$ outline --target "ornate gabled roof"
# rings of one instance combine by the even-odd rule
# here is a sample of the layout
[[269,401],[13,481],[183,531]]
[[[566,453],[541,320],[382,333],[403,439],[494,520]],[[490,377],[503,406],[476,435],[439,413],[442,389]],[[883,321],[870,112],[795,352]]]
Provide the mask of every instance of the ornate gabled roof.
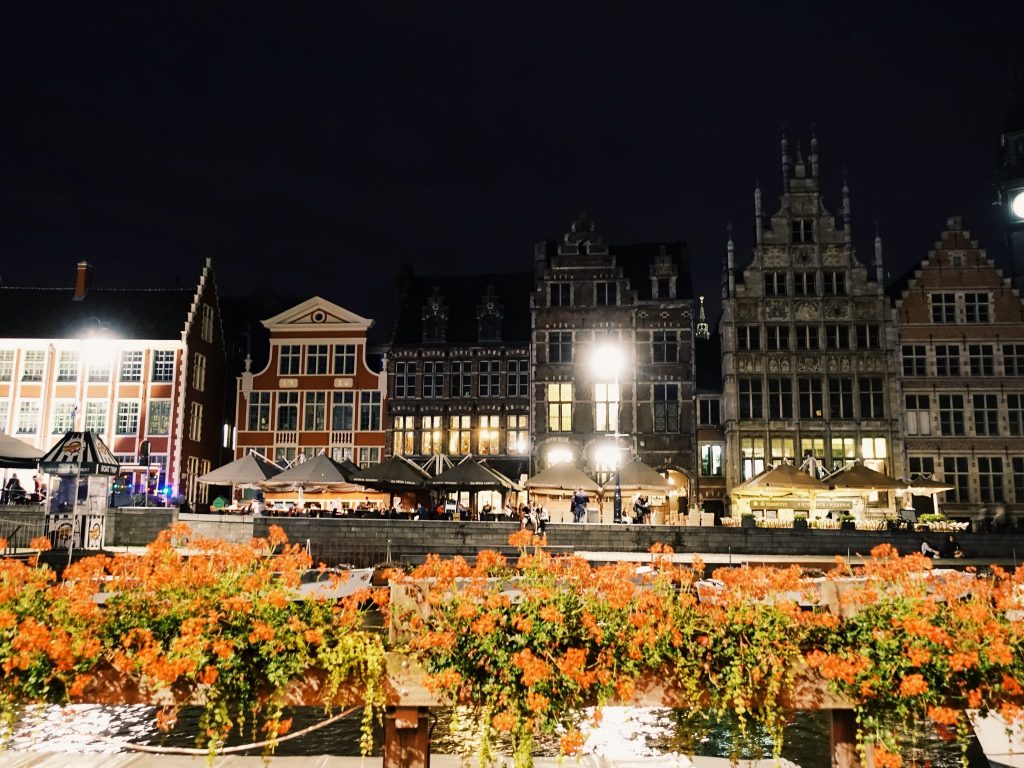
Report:
[[354,330],[368,330],[374,322],[318,296],[315,296],[262,322],[263,326],[272,332],[276,330],[322,330],[328,328],[339,330],[344,326]]

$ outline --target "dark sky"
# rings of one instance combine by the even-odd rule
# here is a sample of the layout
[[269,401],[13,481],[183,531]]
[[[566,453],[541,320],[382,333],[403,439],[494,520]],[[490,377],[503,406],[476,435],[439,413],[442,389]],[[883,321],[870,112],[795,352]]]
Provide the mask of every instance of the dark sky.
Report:
[[925,255],[949,215],[959,212],[995,258],[1004,258],[992,185],[1006,102],[1010,52],[1023,44],[1024,13],[1021,4],[794,2],[615,4],[462,4],[337,1],[320,3],[31,4],[4,21],[3,155],[0,164],[0,276],[6,285],[70,285],[79,258],[95,264],[97,286],[169,285],[192,282],[204,257],[213,256],[223,293],[321,294],[371,318],[393,314],[391,280],[401,262],[425,272],[529,270],[533,241],[561,235],[578,209],[588,208],[609,241],[688,240],[699,289],[715,295],[726,221],[733,219],[739,254],[750,254],[753,181],[759,176],[770,211],[779,196],[779,132],[805,144],[816,122],[828,205],[836,213],[844,164],[851,184],[857,247],[870,254],[876,219],[883,235],[888,268],[895,274]]

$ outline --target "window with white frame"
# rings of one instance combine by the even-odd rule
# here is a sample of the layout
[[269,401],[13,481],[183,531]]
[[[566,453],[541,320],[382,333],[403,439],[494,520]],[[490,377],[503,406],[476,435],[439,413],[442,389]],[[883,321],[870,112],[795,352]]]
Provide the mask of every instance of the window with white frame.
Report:
[[95,355],[90,354],[88,361],[88,371],[87,378],[90,383],[106,383],[110,381],[112,374],[112,356],[108,353],[99,353]]
[[700,459],[701,475],[711,477],[721,477],[723,474],[723,446],[720,444],[701,444],[700,449]]
[[279,375],[299,375],[301,368],[301,346],[294,344],[286,344],[279,347],[278,370]]
[[143,351],[139,350],[130,350],[121,352],[121,360],[119,378],[121,382],[140,382],[142,379]]
[[21,400],[19,404],[16,427],[16,434],[37,434],[39,430],[40,406],[39,402],[35,400]]
[[358,463],[362,468],[380,463],[380,447],[359,447],[358,452]]
[[395,365],[395,379],[394,388],[395,398],[416,397],[417,371],[417,363],[414,361],[398,361]]
[[528,415],[507,415],[506,420],[507,452],[510,455],[527,455],[529,448],[529,440]]
[[91,431],[101,435],[105,433],[107,428],[107,424],[108,406],[106,401],[102,400],[88,400],[85,407],[84,428],[87,431]]
[[471,449],[471,437],[472,433],[471,416],[467,415],[451,415],[449,418],[449,436],[448,453],[452,455],[462,455],[470,453]]
[[572,430],[573,383],[569,382],[547,383],[547,409],[548,415],[547,424],[549,432],[568,432]]
[[360,418],[359,429],[363,431],[379,431],[381,428],[381,393],[378,391],[362,391],[360,394]]
[[138,433],[139,410],[139,403],[136,401],[128,401],[120,400],[117,404],[117,412],[115,432],[119,435],[134,435]]
[[975,427],[975,435],[980,436],[998,436],[999,432],[998,425],[998,395],[994,393],[983,394],[977,393],[971,395],[973,407]]
[[264,391],[251,391],[248,398],[246,429],[250,431],[268,431],[270,427],[271,403],[271,393]]
[[832,469],[838,469],[857,459],[857,441],[855,437],[837,436],[832,436],[830,443],[830,457],[832,464]]
[[334,347],[334,375],[355,375],[356,353],[356,344],[336,344]]
[[201,335],[203,340],[207,342],[212,342],[213,338],[214,320],[214,308],[209,304],[205,302],[202,306],[202,322]]
[[905,394],[905,407],[906,427],[908,435],[931,435],[930,395],[926,394]]
[[24,353],[24,358],[21,381],[26,382],[42,382],[45,366],[45,352],[40,350],[29,350]]
[[56,400],[53,404],[51,433],[56,435],[63,434],[74,429],[75,400]]
[[494,414],[489,415],[483,415],[479,417],[478,453],[482,455],[495,455],[501,453],[501,419],[500,415]]
[[494,360],[482,360],[479,364],[479,393],[480,397],[496,397],[500,396],[500,366],[498,361]]
[[13,376],[14,362],[15,354],[13,350],[0,350],[0,382],[10,382]]
[[793,463],[796,457],[795,450],[795,438],[791,437],[771,436],[768,442],[769,453],[767,462],[773,466],[777,466],[785,462]]
[[323,375],[328,373],[329,347],[327,344],[307,345],[306,356],[306,375]]
[[299,392],[290,391],[288,392],[279,392],[277,396],[277,418],[276,431],[293,431],[298,429],[298,420]]
[[[159,400],[150,400],[148,404],[147,422],[146,429],[148,435],[165,435],[169,434],[170,428],[171,400],[161,399]],[[267,414],[269,419],[269,398],[268,396],[267,409]]]
[[4,399],[0,401],[0,434],[7,432],[9,417],[9,413],[10,401]]
[[932,322],[938,324],[956,323],[956,293],[931,293],[930,297]]
[[155,350],[152,355],[152,382],[157,383],[165,383],[172,382],[174,378],[176,353],[174,350]]
[[989,297],[988,293],[964,293],[964,315],[966,323],[988,323],[990,320],[990,312]]
[[196,390],[201,392],[205,390],[205,385],[207,366],[207,358],[203,353],[195,352],[193,358],[193,386]]
[[326,412],[327,392],[320,392],[306,392],[305,395],[303,427],[304,431],[326,431]]
[[619,384],[615,382],[596,382],[594,386],[595,414],[595,430],[599,432],[618,432],[620,395]]
[[355,393],[350,391],[343,392],[333,392],[332,400],[331,428],[335,431],[347,431],[353,429],[354,421],[354,401]]
[[203,433],[203,407],[202,403],[192,401],[190,411],[189,436],[194,442],[201,442]]
[[861,456],[865,466],[879,472],[885,473],[885,465],[888,458],[887,441],[884,437],[861,436]]
[[59,382],[77,382],[79,370],[79,353],[76,351],[69,351],[65,350],[60,352],[58,356],[58,363],[56,380]]
[[528,380],[529,372],[528,361],[525,359],[509,359],[507,362],[507,397],[526,397],[528,394]]
[[1004,469],[1003,458],[999,456],[977,456],[979,487],[979,501],[986,503],[999,503],[1005,501],[1004,484]]

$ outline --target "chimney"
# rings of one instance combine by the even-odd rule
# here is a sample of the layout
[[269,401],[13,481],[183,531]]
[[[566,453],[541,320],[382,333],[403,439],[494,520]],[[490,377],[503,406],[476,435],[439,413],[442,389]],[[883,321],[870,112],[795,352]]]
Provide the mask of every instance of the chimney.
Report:
[[92,265],[85,260],[78,262],[77,267],[75,290],[73,300],[80,301],[86,297],[91,286],[92,272]]

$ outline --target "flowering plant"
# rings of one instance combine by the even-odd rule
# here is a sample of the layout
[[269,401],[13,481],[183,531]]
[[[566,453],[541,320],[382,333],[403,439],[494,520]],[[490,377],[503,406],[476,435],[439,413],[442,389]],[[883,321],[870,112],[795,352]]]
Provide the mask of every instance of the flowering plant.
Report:
[[[365,688],[364,748],[368,750],[371,721],[382,703],[381,683],[384,654],[381,638],[363,630],[360,602],[369,596],[359,593],[339,602],[291,599],[303,572],[311,566],[308,555],[296,545],[288,545],[281,529],[272,527],[269,539],[241,545],[211,540],[190,540],[191,555],[183,557],[172,544],[189,533],[186,526],[175,526],[161,534],[143,555],[93,556],[68,567],[60,584],[48,569],[7,559],[0,562],[0,702],[9,723],[16,703],[95,699],[113,677],[136,685],[141,701],[161,697],[165,704],[158,712],[158,726],[169,729],[181,704],[196,700],[203,705],[197,742],[215,753],[232,731],[266,734],[270,745],[291,726],[282,716],[286,685],[316,668],[327,673],[321,700],[328,709],[345,681]],[[106,593],[102,607],[95,596],[103,589]]]

